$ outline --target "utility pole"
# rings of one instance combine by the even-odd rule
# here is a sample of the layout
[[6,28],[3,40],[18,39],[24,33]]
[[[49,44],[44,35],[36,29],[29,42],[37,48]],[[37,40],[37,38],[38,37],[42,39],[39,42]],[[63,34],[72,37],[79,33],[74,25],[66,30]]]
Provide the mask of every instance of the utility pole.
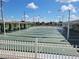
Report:
[[33,24],[35,21],[34,22],[35,18],[35,17],[31,18],[33,19]]
[[62,29],[63,27],[64,23],[63,25],[64,22],[63,19],[64,21],[64,15],[62,13]]
[[26,16],[25,10],[24,13],[24,18],[23,18],[25,22],[26,17],[25,14]]
[[38,18],[38,23],[39,21],[39,16]]
[[68,22],[67,26],[68,24],[67,33],[67,41],[69,39],[70,35],[70,12],[71,12],[69,8],[68,12],[69,16],[68,17]]
[[3,3],[2,2],[4,1],[0,0],[0,3],[1,7],[0,5],[1,11],[0,10],[1,14],[1,18],[3,22]]
[[5,27],[5,22],[3,14],[3,1],[1,0],[0,1],[1,7],[0,5],[1,9],[1,17],[3,24],[4,36],[6,34]]

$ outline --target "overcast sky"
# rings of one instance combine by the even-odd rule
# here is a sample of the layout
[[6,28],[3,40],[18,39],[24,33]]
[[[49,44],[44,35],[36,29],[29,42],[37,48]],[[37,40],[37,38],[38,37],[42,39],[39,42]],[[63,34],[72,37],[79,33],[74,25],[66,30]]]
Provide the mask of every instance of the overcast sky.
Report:
[[68,20],[66,18],[68,14],[68,9],[72,10],[71,11],[71,20],[78,19],[79,17],[79,8],[78,10],[79,6],[79,0],[2,0],[4,1],[3,5],[4,4],[3,8],[4,10],[4,17],[10,20],[14,20],[13,19],[17,20],[21,20],[23,17],[24,10],[26,13],[26,18],[32,20],[30,21],[34,20],[31,18],[35,18],[35,22],[37,19],[37,18],[41,19],[38,21],[56,21],[61,20],[62,16],[61,18],[61,15],[65,15],[62,17],[64,17],[64,21]]

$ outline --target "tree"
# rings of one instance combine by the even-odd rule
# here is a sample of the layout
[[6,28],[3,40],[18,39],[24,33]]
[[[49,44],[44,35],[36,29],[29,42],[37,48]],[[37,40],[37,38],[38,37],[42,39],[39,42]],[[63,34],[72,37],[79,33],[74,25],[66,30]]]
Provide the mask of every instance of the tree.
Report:
[[58,23],[59,26],[62,26],[62,23],[64,22],[60,21]]

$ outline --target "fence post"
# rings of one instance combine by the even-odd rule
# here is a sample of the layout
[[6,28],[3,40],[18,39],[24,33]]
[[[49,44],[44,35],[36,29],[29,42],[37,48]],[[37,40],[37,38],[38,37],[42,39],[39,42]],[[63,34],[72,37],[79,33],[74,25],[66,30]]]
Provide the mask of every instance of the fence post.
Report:
[[38,38],[36,38],[35,41],[35,59],[37,59],[38,47]]

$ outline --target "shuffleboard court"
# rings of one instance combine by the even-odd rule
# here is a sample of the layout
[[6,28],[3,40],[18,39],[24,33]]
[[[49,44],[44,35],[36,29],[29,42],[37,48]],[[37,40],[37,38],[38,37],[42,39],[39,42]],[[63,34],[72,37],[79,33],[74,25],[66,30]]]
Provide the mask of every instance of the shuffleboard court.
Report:
[[[1,45],[0,46],[2,48],[6,47],[6,46],[9,46],[10,49],[14,49],[15,48],[14,45],[16,45],[18,51],[19,50],[21,49],[21,46],[24,50],[25,52],[28,46],[28,50],[31,51],[31,50],[35,51],[35,40],[38,39],[38,52],[43,53],[51,53],[51,54],[53,53],[58,54],[69,55],[78,56],[78,54],[75,48],[72,47],[69,42],[65,39],[63,35],[61,35],[61,33],[57,30],[60,28],[49,26],[38,26],[36,27],[32,27],[26,30],[23,30],[10,33],[7,33],[6,36],[2,35],[0,35],[0,40],[3,42],[5,40],[10,40],[8,43],[10,44],[6,45],[8,44],[6,43],[4,44],[0,42]],[[15,44],[13,43],[16,39],[17,43],[16,41]],[[28,41],[29,43],[29,45],[27,45]],[[26,41],[27,43],[25,43]]]
[[56,43],[61,43],[59,44],[63,43],[64,45],[64,43],[68,44],[70,43],[66,42],[65,38],[60,34],[56,27],[49,27],[42,26],[38,27],[33,27],[26,30],[23,30],[10,33],[7,33],[6,36],[2,35],[0,35],[1,38],[5,40],[5,39],[12,40],[18,40],[31,41],[35,41],[35,38],[38,38],[39,40],[39,42],[43,42]]

